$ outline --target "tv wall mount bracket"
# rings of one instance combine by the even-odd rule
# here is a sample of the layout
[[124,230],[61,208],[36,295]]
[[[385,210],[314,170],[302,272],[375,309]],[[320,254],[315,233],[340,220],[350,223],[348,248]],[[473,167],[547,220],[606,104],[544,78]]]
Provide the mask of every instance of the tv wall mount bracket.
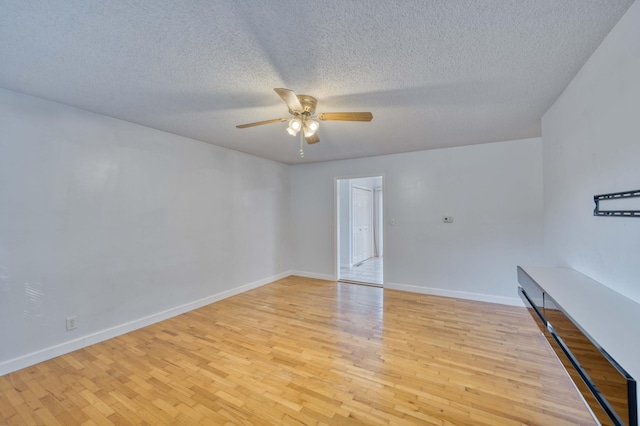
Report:
[[636,190],[634,191],[629,191],[596,195],[594,197],[595,208],[593,214],[595,216],[606,216],[629,217],[640,217],[640,210],[600,210],[600,201],[609,200],[613,200],[633,198],[640,197],[640,190]]

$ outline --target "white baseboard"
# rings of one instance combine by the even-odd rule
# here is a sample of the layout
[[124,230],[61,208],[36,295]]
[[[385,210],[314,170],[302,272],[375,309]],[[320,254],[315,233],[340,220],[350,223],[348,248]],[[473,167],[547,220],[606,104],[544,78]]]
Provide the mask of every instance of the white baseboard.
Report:
[[315,273],[296,270],[294,270],[289,273],[292,275],[299,276],[307,278],[311,278],[331,281],[335,281],[337,280],[335,276],[331,275]]
[[144,327],[196,309],[273,282],[291,275],[291,270],[228,290],[185,304],[154,314],[71,340],[16,358],[0,362],[0,376],[28,367],[53,358],[118,336]]
[[516,297],[511,298],[507,297],[468,292],[426,287],[386,282],[384,286],[385,289],[397,290],[417,293],[456,298],[500,304],[524,307],[523,301]]

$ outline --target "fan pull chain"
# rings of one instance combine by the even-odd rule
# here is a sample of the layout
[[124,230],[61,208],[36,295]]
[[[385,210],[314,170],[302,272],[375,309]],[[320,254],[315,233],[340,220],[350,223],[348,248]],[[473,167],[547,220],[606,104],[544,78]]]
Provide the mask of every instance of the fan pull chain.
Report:
[[303,144],[303,135],[301,131],[300,133],[300,149],[299,154],[300,152],[300,157],[302,158],[304,157]]

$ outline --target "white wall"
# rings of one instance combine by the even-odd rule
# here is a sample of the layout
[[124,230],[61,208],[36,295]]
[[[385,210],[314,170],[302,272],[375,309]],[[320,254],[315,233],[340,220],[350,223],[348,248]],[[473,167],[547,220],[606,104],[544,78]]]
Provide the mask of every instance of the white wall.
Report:
[[575,269],[640,303],[640,218],[593,217],[592,212],[594,207],[593,196],[597,194],[640,189],[640,2],[635,2],[614,28],[560,97],[544,116],[542,122],[544,160],[545,248],[550,256],[550,263]]
[[[519,304],[516,292],[516,265],[540,261],[542,243],[542,163],[540,138],[367,158],[292,166],[292,247],[295,271],[307,275],[334,278],[334,208],[334,179],[352,176],[383,175],[385,188],[385,273],[388,287]],[[445,225],[440,219],[445,215],[454,215],[455,222]],[[395,219],[397,225],[389,226],[390,219]]]
[[[288,166],[81,110],[0,89],[0,343],[0,373],[5,372],[152,321],[148,316],[177,314],[181,305],[208,301],[237,292],[241,285],[258,285],[290,269],[288,232],[290,207],[289,171]],[[65,332],[65,317],[77,315],[78,330]]]
[[[640,218],[593,217],[592,212],[594,207],[593,196],[598,194],[640,189],[640,2],[635,2],[609,34],[559,98],[543,117],[542,122],[544,174],[544,222],[545,248],[551,264],[575,269],[635,301],[640,303]],[[636,362],[622,365],[636,380],[640,380],[640,356]],[[607,315],[607,311],[615,307],[604,307],[593,315]],[[605,347],[613,357],[617,357],[616,351]],[[630,208],[639,209],[636,199]],[[620,204],[613,208],[625,208]],[[610,208],[603,203],[602,208]]]

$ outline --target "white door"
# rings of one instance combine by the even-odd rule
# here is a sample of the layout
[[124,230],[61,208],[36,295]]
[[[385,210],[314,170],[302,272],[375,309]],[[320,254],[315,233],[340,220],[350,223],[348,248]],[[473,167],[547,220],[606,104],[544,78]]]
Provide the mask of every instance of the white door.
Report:
[[368,259],[373,256],[373,191],[370,189],[352,186],[351,191],[351,222],[352,258],[351,263],[354,265]]

